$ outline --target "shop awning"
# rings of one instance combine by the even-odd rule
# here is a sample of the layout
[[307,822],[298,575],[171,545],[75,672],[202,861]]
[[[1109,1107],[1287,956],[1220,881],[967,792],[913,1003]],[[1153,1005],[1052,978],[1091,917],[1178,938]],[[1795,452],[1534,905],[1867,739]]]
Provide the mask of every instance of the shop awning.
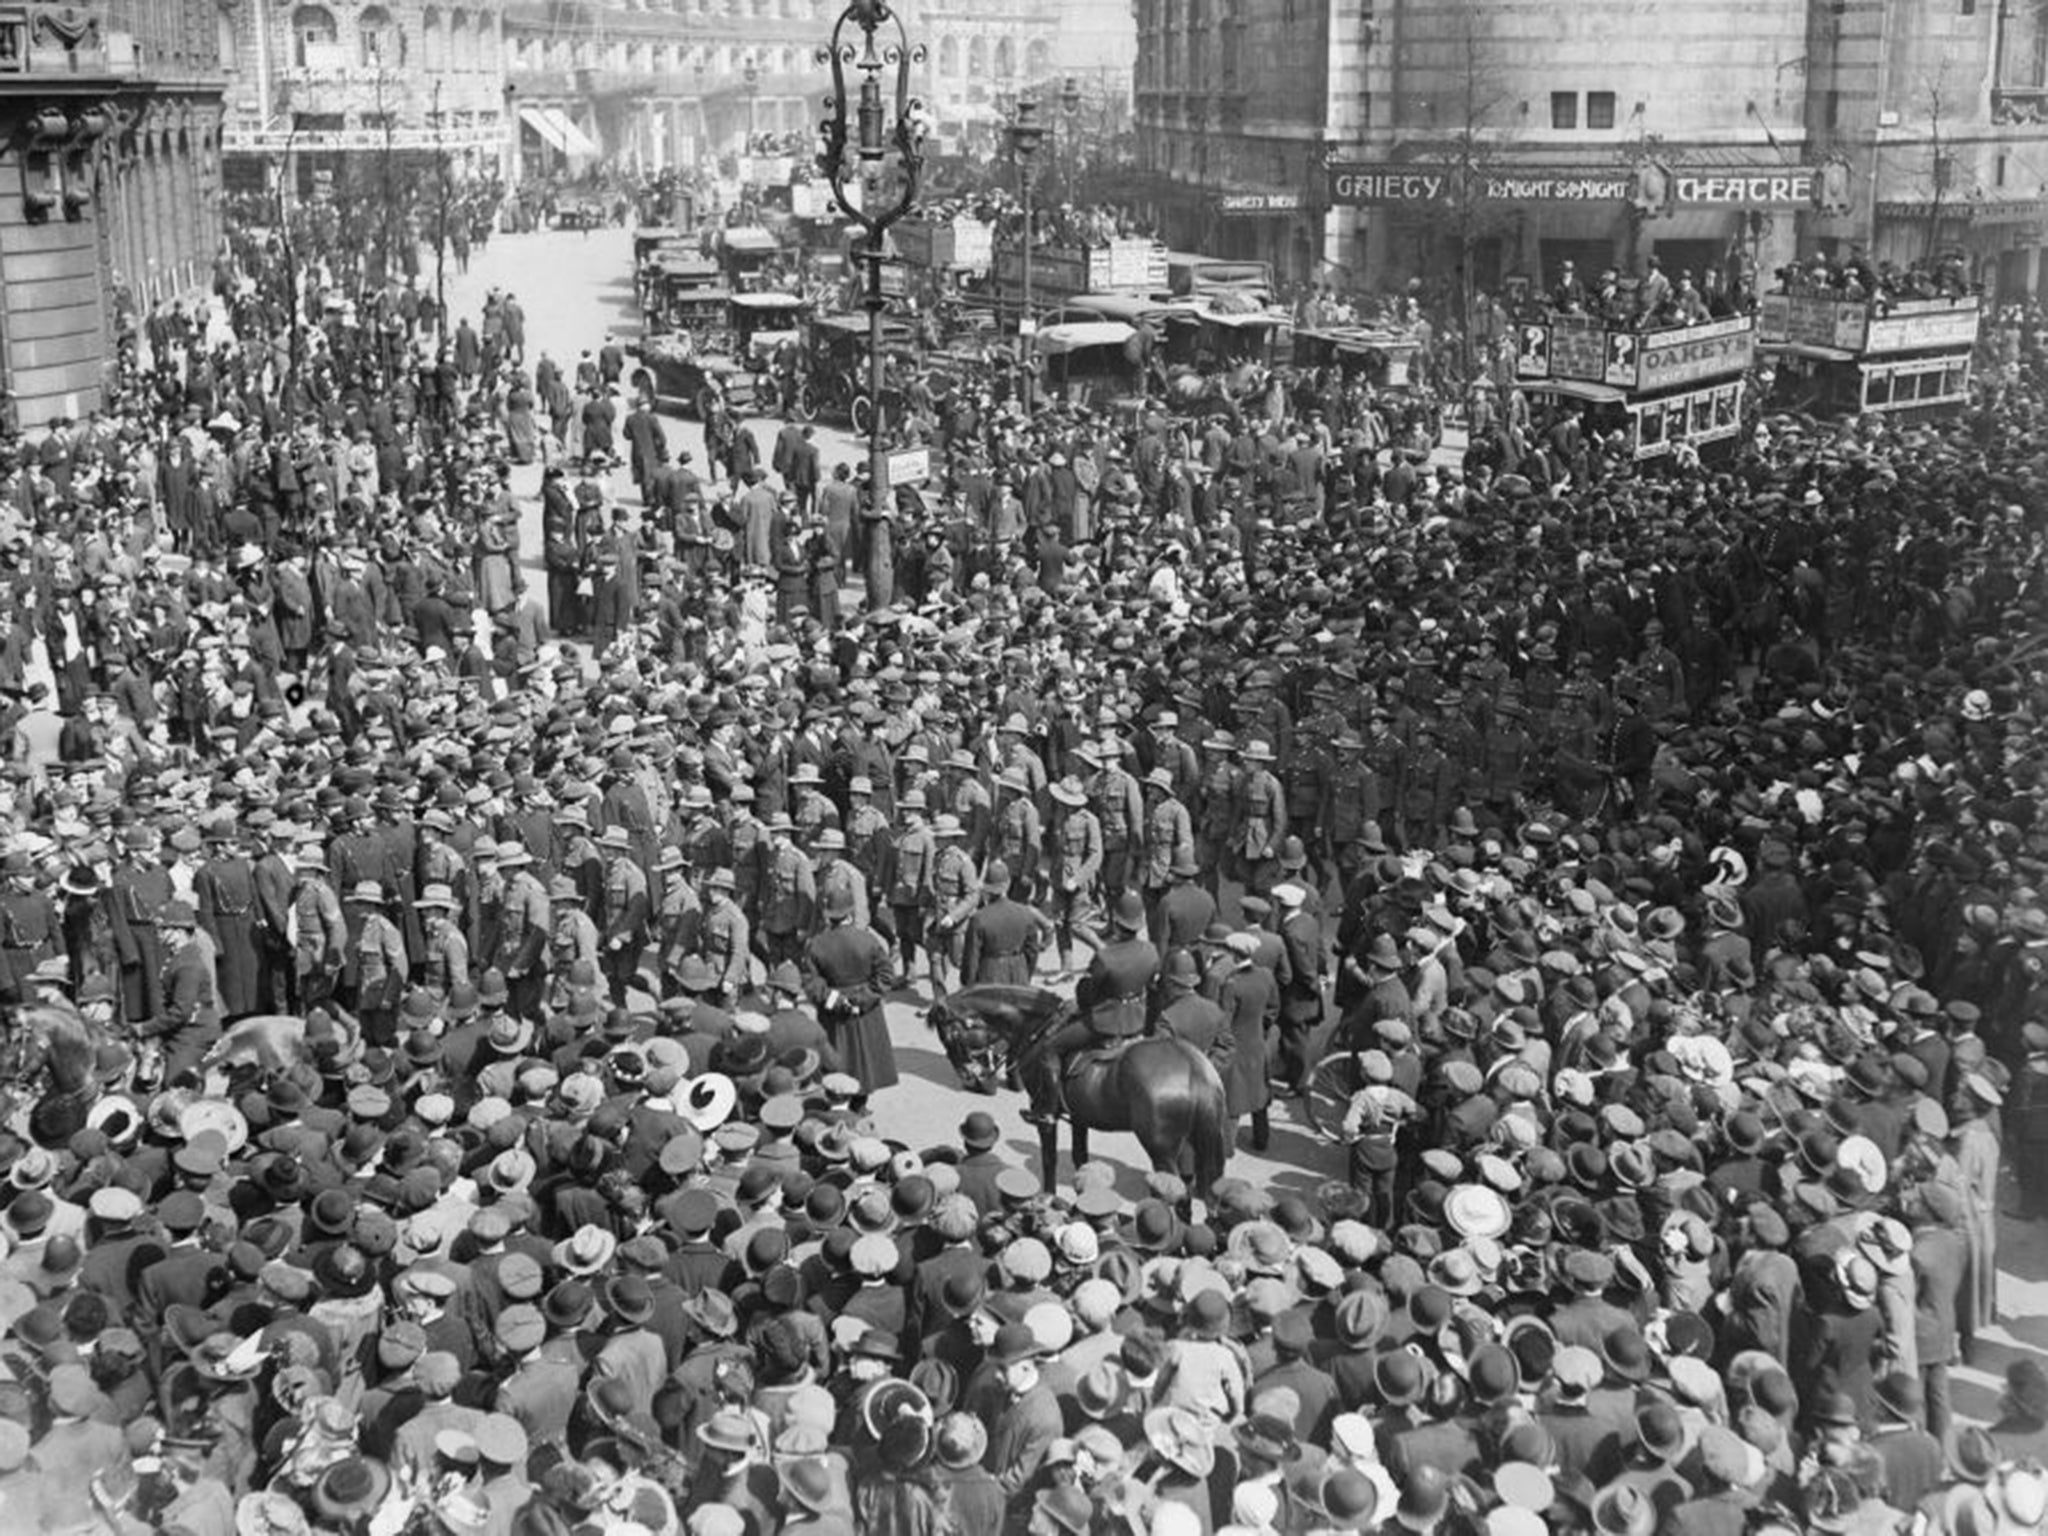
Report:
[[567,140],[554,120],[549,109],[533,105],[522,105],[519,109],[521,120],[535,131],[543,141],[559,152],[566,154],[570,152]]
[[600,152],[599,147],[561,108],[546,108],[548,114],[563,138],[565,153],[578,158],[596,158]]

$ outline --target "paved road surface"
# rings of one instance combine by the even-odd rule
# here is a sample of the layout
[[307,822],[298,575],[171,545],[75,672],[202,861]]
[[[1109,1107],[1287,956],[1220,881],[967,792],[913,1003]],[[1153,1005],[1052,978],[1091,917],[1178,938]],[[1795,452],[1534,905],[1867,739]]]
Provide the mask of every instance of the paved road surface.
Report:
[[[610,230],[586,234],[553,232],[495,237],[463,276],[450,278],[449,293],[455,313],[476,313],[491,286],[515,291],[527,312],[530,363],[545,349],[568,370],[585,347],[595,350],[608,329],[626,340],[637,334],[628,231]],[[876,1113],[886,1133],[916,1148],[950,1138],[959,1120],[971,1108],[988,1107],[1005,1128],[1008,1148],[1019,1160],[1036,1167],[1036,1133],[1021,1119],[1022,1097],[1008,1092],[980,1101],[961,1091],[923,1015],[927,993],[901,992],[887,1010],[903,1083],[877,1096]],[[2048,1230],[2043,1224],[2006,1221],[2001,1232],[2000,1301],[2005,1323],[1981,1336],[1977,1364],[1959,1370],[1954,1392],[1959,1413],[1982,1419],[1996,1417],[1998,1384],[2007,1362],[2021,1352],[2048,1354]],[[1228,1171],[1269,1189],[1303,1191],[1344,1174],[1341,1151],[1308,1131],[1277,1104],[1273,1140],[1265,1156],[1240,1150]],[[1146,1160],[1133,1137],[1094,1137],[1091,1152],[1119,1166],[1119,1189],[1128,1197],[1140,1192]],[[528,466],[517,472],[514,489],[523,497],[522,547],[537,570],[539,469]],[[820,424],[817,435],[827,470],[837,457],[859,461],[862,446],[842,430]],[[689,448],[704,463],[702,433],[696,422],[665,415],[672,449]],[[776,423],[755,423],[766,447]],[[630,497],[630,483],[620,474],[614,489]]]

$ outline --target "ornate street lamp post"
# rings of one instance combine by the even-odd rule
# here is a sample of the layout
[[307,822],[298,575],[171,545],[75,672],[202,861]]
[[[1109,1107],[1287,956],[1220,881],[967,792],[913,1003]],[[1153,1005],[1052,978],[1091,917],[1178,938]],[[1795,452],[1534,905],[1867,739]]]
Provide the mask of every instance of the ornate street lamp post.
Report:
[[1022,306],[1018,324],[1018,353],[1022,376],[1022,395],[1025,412],[1030,413],[1035,403],[1035,343],[1036,325],[1032,299],[1034,234],[1033,219],[1034,160],[1047,132],[1037,119],[1038,103],[1030,96],[1019,99],[1006,132],[1012,159],[1018,168],[1023,215],[1022,252]]
[[[861,259],[866,269],[864,305],[868,315],[870,516],[883,517],[888,493],[888,468],[884,445],[883,270],[886,232],[914,207],[924,164],[923,142],[928,125],[922,104],[910,96],[911,68],[924,57],[924,47],[909,43],[901,21],[886,0],[851,0],[834,24],[831,44],[817,55],[833,72],[833,93],[827,99],[819,166],[831,184],[837,205],[867,234]],[[857,72],[857,96],[849,89],[848,68]],[[861,32],[861,43],[852,42],[849,26]],[[857,203],[848,191],[856,182],[861,192]],[[893,151],[896,169],[892,177],[886,170]],[[884,73],[893,73],[893,86],[884,88]],[[855,135],[849,138],[849,115]]]
[[1080,165],[1079,117],[1082,95],[1077,78],[1066,76],[1059,97],[1062,122],[1062,141],[1066,200],[1076,202]]
[[750,156],[754,153],[755,141],[758,135],[757,108],[760,77],[760,71],[754,59],[750,56],[744,65],[742,77],[748,101],[746,154]]

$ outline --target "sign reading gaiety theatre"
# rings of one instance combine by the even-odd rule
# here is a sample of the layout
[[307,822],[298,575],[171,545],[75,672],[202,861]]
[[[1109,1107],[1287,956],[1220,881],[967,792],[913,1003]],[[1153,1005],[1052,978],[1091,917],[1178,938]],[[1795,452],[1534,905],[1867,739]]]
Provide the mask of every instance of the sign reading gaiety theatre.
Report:
[[[1815,198],[1815,167],[1777,166],[1762,169],[1616,166],[1603,168],[1505,163],[1472,168],[1473,195],[1482,200],[1516,202],[1621,202],[1647,195],[1656,205],[1741,209],[1799,208],[1809,206]],[[1462,179],[1457,166],[1441,162],[1337,162],[1328,166],[1330,203],[1343,206],[1400,206],[1448,202],[1456,196]]]

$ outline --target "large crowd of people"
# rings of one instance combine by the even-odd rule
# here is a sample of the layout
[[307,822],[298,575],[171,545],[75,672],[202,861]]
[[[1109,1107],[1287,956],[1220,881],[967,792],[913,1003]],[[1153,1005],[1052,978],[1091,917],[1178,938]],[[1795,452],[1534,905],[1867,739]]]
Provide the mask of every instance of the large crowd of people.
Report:
[[[927,424],[933,480],[880,496],[801,426],[730,424],[703,465],[673,422],[619,403],[623,345],[550,358],[509,294],[447,328],[405,284],[338,293],[264,265],[227,275],[232,304],[160,315],[105,410],[6,435],[0,662],[9,749],[0,923],[8,1113],[0,1163],[0,1529],[57,1533],[861,1536],[1284,1536],[1371,1529],[1457,1536],[2039,1532],[2048,1498],[2048,1372],[1997,1330],[1999,1223],[2048,1215],[2048,826],[2042,822],[2043,398],[2037,360],[1957,420],[1909,427],[1768,418],[1722,462],[1641,473],[1562,421],[1529,436],[1515,474],[1440,468],[1375,431],[1378,402],[1299,378],[1196,422],[1016,408],[962,389]],[[891,1119],[899,1068],[884,1011],[987,985],[1070,987],[1064,1049],[1172,1034],[1212,1062],[1260,1179],[1086,1164],[1046,1187],[1007,1101],[966,1098],[950,1139]],[[1341,1167],[1310,1139],[1309,1092],[1340,1097]],[[540,548],[522,548],[517,465],[540,461]]]

